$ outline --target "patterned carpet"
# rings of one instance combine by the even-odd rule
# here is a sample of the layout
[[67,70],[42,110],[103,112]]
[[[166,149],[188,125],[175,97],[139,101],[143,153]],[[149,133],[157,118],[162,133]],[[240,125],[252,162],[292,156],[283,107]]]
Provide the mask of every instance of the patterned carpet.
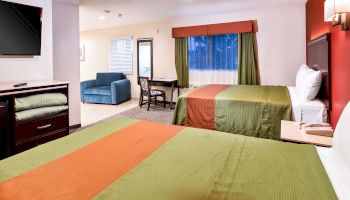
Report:
[[166,107],[168,108],[164,108],[159,105],[160,106],[151,106],[149,111],[147,111],[147,107],[145,104],[141,109],[138,107],[136,107],[118,114],[114,116],[108,118],[89,125],[76,129],[70,130],[70,133],[73,133],[89,127],[93,126],[99,123],[123,117],[138,119],[150,121],[158,122],[166,124],[171,124],[174,112],[174,110],[170,110],[168,106]]
[[148,111],[147,112],[147,107],[146,105],[141,108],[141,109],[138,107],[131,109],[116,115],[112,117],[107,119],[107,120],[114,119],[121,117],[125,117],[138,119],[158,122],[166,124],[171,124],[173,116],[174,110],[169,110],[169,107],[165,108],[158,106],[151,106],[150,110]]

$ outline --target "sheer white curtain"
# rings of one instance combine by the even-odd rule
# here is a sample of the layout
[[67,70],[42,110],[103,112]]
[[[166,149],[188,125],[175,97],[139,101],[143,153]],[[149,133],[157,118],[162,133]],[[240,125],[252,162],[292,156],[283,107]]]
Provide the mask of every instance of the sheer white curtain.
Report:
[[237,84],[238,77],[237,76],[237,71],[219,70],[190,70],[189,77],[190,87],[196,87],[204,85],[213,84]]
[[237,84],[238,47],[237,38],[237,34],[226,34],[228,35],[204,36],[189,37],[188,43],[189,71],[189,81],[191,87],[195,87],[210,84]]

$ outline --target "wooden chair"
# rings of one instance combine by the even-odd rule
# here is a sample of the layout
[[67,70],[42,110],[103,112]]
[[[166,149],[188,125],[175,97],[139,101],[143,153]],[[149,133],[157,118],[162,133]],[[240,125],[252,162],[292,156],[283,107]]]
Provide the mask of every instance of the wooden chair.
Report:
[[[140,90],[140,94],[139,105],[141,109],[143,104],[148,104],[147,112],[148,110],[149,112],[150,104],[153,103],[156,105],[158,101],[157,98],[159,96],[163,98],[164,108],[166,107],[166,99],[165,92],[161,90],[153,89],[151,89],[151,86],[150,81],[148,77],[139,77]],[[144,100],[144,97],[147,97],[147,100]]]

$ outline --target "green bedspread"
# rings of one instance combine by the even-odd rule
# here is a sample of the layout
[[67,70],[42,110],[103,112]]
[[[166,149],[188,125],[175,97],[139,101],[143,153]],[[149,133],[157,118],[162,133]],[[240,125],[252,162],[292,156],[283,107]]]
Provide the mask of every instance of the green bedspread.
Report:
[[[314,146],[309,145],[295,144],[231,134],[202,129],[184,128],[136,166],[98,192],[93,199],[144,200],[175,200],[214,199],[251,200],[257,199],[276,200],[294,200],[298,199],[313,200],[328,200],[337,199],[334,191]],[[2,184],[9,180],[19,178],[27,172],[39,167],[44,166],[56,160],[86,148],[86,146],[102,140],[113,134],[117,134],[126,128],[139,124],[140,120],[127,119],[123,118],[95,126],[58,140],[43,145],[7,159],[0,162],[0,197],[8,189]],[[138,154],[142,154],[144,146],[144,140],[135,140],[135,146],[131,147]],[[26,192],[32,189],[35,195],[42,192],[30,184],[28,185],[18,185],[18,188],[26,188]],[[65,197],[52,195],[52,199],[71,199],[72,193],[68,193]],[[96,182],[83,182],[77,188],[83,188]],[[98,171],[101,166],[98,162],[90,162]],[[74,172],[67,179],[76,178]],[[145,134],[152,135],[153,131],[147,131]],[[118,160],[117,154],[114,160]],[[136,134],[144,134],[140,132]]]
[[[213,113],[213,129],[225,132],[250,136],[280,140],[280,124],[281,120],[291,120],[291,101],[287,87],[277,86],[255,86],[236,85],[225,88],[214,96],[215,107]],[[182,95],[178,98],[173,120],[173,124],[180,125],[192,126],[188,121],[189,110],[189,106],[194,106],[197,100],[199,103],[207,98],[210,99],[210,96],[200,95],[202,90],[204,92],[213,86],[205,86],[205,87],[193,90]],[[189,98],[195,103],[193,104],[188,104]],[[202,105],[196,112],[201,112]],[[196,120],[200,121],[202,119],[192,119],[192,122]],[[200,128],[206,128],[199,126],[194,126]],[[204,121],[202,124],[209,123]],[[195,91],[196,95],[192,95]],[[206,113],[201,114],[206,116]]]

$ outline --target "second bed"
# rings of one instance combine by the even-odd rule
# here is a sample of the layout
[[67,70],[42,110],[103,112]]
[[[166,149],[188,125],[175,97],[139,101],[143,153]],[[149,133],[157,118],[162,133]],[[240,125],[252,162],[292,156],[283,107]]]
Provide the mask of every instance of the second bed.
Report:
[[173,119],[173,124],[202,128],[256,137],[280,140],[280,124],[281,120],[293,120],[301,122],[327,122],[327,108],[325,103],[319,99],[307,102],[301,101],[296,94],[294,87],[274,86],[256,86],[234,85],[208,85],[190,91],[181,95],[178,100]]

